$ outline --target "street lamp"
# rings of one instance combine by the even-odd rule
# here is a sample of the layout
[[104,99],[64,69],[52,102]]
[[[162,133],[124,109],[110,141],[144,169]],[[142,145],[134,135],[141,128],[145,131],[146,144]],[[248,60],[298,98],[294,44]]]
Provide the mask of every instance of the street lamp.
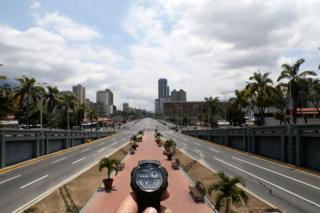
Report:
[[[41,92],[40,99],[40,128],[42,131],[43,125],[43,95]],[[41,83],[37,83],[42,86],[44,86],[48,84],[45,82]]]
[[289,83],[290,91],[289,89],[290,97],[290,118],[292,125],[293,123],[293,111],[292,113],[293,109],[293,105],[292,94],[292,80],[290,80]]
[[226,97],[226,93],[224,93],[226,92],[220,93],[224,95],[224,119],[226,122],[226,116],[227,112],[226,114],[227,110],[227,106]]

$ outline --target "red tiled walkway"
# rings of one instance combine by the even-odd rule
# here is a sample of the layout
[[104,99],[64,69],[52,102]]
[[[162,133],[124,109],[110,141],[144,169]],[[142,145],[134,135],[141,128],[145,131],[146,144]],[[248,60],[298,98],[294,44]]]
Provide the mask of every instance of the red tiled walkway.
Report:
[[167,161],[165,156],[162,153],[163,149],[158,147],[154,140],[153,132],[149,132],[145,132],[142,143],[140,143],[135,154],[130,156],[125,163],[125,169],[119,173],[114,179],[114,190],[110,193],[104,191],[96,192],[86,205],[82,211],[84,213],[95,213],[114,212],[121,201],[128,195],[131,190],[130,183],[130,175],[131,171],[136,165],[139,160],[160,160],[162,165],[168,170],[169,185],[168,187],[170,194],[169,198],[160,204],[171,209],[174,213],[185,212],[193,212],[202,213],[213,212],[205,203],[195,203],[190,196],[188,187],[190,184],[185,176],[180,171],[171,169],[171,162]]

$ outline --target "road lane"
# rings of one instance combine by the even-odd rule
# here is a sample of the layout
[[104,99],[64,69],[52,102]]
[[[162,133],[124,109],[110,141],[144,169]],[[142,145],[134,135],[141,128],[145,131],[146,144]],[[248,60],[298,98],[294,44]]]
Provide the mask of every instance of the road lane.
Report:
[[245,153],[240,153],[223,147],[210,142],[206,142],[202,140],[188,136],[182,135],[179,133],[164,131],[163,134],[166,138],[172,138],[177,141],[178,148],[180,148],[195,158],[202,161],[211,168],[217,171],[225,171],[227,175],[240,176],[244,178],[247,184],[247,188],[266,200],[274,204],[280,208],[288,212],[320,212],[319,203],[320,205],[320,178],[317,176],[298,171],[293,170],[289,168],[270,161],[258,159],[258,158],[250,156]]
[[[3,182],[0,186],[0,212],[11,212],[43,194],[54,187],[81,171],[85,168],[100,160],[104,156],[124,145],[129,139],[132,133],[123,132],[110,138],[105,138],[93,143],[78,147],[73,150],[54,156],[48,158],[3,174],[0,174],[0,183]],[[103,151],[96,153],[98,149],[103,149]],[[109,139],[114,139],[112,144]],[[20,193],[22,189],[24,193]]]

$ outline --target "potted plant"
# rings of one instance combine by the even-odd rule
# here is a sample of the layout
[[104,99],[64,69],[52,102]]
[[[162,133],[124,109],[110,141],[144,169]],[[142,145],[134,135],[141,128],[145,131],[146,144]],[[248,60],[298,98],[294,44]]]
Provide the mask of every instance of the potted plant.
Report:
[[118,172],[118,167],[119,161],[115,159],[104,158],[100,160],[99,165],[99,171],[101,172],[104,167],[107,171],[107,178],[105,179],[103,179],[103,181],[105,188],[106,191],[112,189],[113,179],[111,178],[111,174],[114,170],[116,176]]
[[174,140],[170,139],[168,141],[167,139],[165,143],[164,144],[165,152],[163,153],[166,153],[168,160],[172,160],[172,156],[175,154],[176,150],[176,144]]
[[137,135],[134,135],[130,138],[131,142],[131,146],[135,151],[138,146],[138,139]]

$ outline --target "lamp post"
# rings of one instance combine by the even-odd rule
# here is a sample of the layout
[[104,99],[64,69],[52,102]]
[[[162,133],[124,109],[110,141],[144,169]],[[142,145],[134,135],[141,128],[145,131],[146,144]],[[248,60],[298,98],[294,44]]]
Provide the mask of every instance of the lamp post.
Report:
[[[43,127],[43,95],[41,92],[40,97],[40,128],[42,131]],[[41,85],[43,86],[48,84],[45,82],[41,83],[37,83],[40,85]]]
[[290,99],[290,118],[292,125],[293,123],[293,111],[292,113],[293,107],[292,92],[292,81],[291,79],[289,83],[290,91],[289,89]]
[[224,120],[226,121],[227,107],[226,97],[226,93],[224,92],[220,94],[223,94],[224,98]]

